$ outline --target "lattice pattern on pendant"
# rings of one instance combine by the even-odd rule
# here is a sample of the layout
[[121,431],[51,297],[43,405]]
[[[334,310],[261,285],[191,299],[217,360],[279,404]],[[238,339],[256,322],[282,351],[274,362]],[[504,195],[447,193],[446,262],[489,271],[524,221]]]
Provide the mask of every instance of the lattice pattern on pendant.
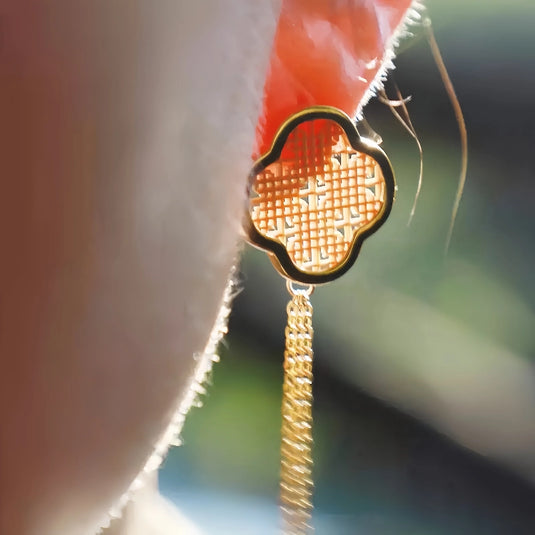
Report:
[[290,134],[279,159],[267,167],[255,177],[251,190],[250,208],[252,222],[260,233],[284,245],[293,263],[302,271],[313,273],[328,271],[340,265],[348,255],[356,234],[378,217],[385,203],[386,185],[379,165],[373,158],[352,148],[341,126],[327,119],[316,119],[298,125]]

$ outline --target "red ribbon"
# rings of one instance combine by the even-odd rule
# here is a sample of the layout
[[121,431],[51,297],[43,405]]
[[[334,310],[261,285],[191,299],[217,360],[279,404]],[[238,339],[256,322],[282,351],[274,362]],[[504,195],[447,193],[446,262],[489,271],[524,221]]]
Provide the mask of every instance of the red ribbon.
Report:
[[355,115],[359,105],[383,64],[386,50],[392,37],[412,4],[412,0],[282,0],[282,6],[265,86],[263,108],[258,121],[255,146],[253,155],[255,159],[267,152],[278,129],[288,117],[310,106],[321,105],[336,107],[351,116]]

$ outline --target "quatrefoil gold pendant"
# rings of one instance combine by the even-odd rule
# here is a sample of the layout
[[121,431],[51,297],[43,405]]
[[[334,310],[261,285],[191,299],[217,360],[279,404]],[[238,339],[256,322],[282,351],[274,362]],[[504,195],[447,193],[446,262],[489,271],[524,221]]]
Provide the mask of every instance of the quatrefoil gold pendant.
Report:
[[248,207],[245,220],[245,228],[249,241],[254,245],[268,252],[275,267],[285,278],[305,284],[319,284],[331,281],[346,272],[354,263],[364,240],[381,226],[389,215],[394,198],[395,182],[391,165],[385,153],[374,142],[360,137],[355,125],[345,113],[330,107],[313,107],[305,110],[289,118],[278,131],[270,150],[256,162],[249,176],[248,191]]

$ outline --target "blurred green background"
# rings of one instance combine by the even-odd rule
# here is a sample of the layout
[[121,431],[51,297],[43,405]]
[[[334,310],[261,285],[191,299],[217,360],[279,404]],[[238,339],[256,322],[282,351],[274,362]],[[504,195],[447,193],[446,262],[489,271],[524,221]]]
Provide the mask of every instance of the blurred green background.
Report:
[[[391,218],[378,234],[366,242],[356,266],[340,280],[317,290],[312,299],[315,307],[315,424],[316,532],[336,535],[535,534],[535,286],[532,275],[535,258],[534,170],[535,114],[535,3],[531,0],[500,2],[495,0],[445,1],[427,1],[436,37],[465,114],[469,137],[469,177],[448,256],[442,255],[460,167],[460,144],[454,115],[425,40],[413,38],[396,61],[395,78],[404,95],[413,95],[408,108],[424,149],[424,185],[413,224],[406,226],[417,182],[419,160],[416,146],[384,106],[373,101],[366,109],[367,120],[379,134],[395,168],[399,190]],[[183,446],[172,450],[161,472],[161,489],[208,534],[277,534],[278,457],[286,288],[264,254],[246,247],[240,278],[243,290],[236,299],[227,337],[201,410],[193,409],[182,432]]]

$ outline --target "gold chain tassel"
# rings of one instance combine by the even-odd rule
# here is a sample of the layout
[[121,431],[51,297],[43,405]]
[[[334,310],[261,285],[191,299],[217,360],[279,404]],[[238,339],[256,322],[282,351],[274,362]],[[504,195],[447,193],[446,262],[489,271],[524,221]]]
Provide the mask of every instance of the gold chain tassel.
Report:
[[281,475],[280,496],[284,535],[305,535],[311,532],[312,490],[313,486],[312,475],[312,361],[313,354],[312,347],[313,332],[312,323],[312,307],[309,297],[313,289],[312,285],[308,290],[295,290],[289,282],[288,289],[292,297],[287,307],[288,321],[285,333],[286,343],[284,359],[284,375],[282,409]]

